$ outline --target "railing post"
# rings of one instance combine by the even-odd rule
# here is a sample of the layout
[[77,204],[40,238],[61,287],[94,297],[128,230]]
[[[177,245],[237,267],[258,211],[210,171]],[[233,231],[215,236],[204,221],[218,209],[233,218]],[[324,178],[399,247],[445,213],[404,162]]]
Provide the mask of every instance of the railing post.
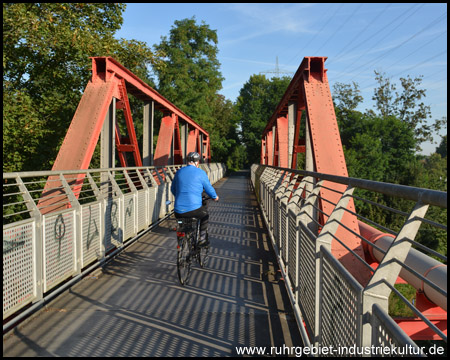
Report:
[[35,252],[34,256],[35,266],[34,270],[35,274],[35,285],[34,290],[37,302],[43,299],[44,287],[44,265],[43,236],[43,225],[42,227],[43,216],[34,201],[19,175],[14,178],[26,203],[26,206],[30,212],[33,219],[34,217],[35,225],[34,240]]
[[[67,181],[62,173],[60,173],[59,176],[65,192],[69,200],[72,207],[75,211],[75,238],[74,236],[75,244],[75,270],[76,274],[80,274],[82,267],[82,239],[81,216],[81,208],[80,204],[78,200],[74,194]],[[81,185],[80,188],[81,191]]]
[[155,219],[156,222],[155,216],[157,204],[157,199],[158,185],[151,172],[149,168],[148,167],[145,171],[150,182],[152,186],[148,188],[148,213],[147,224],[151,224]]
[[[315,245],[317,236],[316,225],[313,220],[313,216],[316,212],[315,207],[319,193],[324,181],[320,180],[306,198],[303,206],[297,219],[298,228],[300,229],[300,234],[299,238],[301,255],[305,258],[308,254],[304,253],[308,250],[313,258],[308,260],[314,265],[314,269],[307,270],[314,275],[314,279],[307,279],[308,273],[301,274],[305,280],[302,290],[306,293],[302,294],[311,302],[314,298],[314,314],[310,313],[307,323],[309,325],[313,343],[318,347],[319,332],[319,306],[320,262],[320,258]],[[300,273],[307,268],[309,264],[305,264],[303,260],[299,270]],[[306,284],[309,280],[309,286]]]
[[[128,185],[130,188],[133,195],[133,200],[134,198],[133,205],[133,235],[131,236],[135,236],[137,233],[137,189],[129,175],[127,169],[124,169],[123,171]],[[124,216],[124,226],[126,226],[126,217],[127,215],[125,211]],[[136,172],[140,172],[137,169]],[[125,202],[124,204],[124,210],[125,208]],[[124,229],[124,235],[125,233],[125,227]]]
[[[113,196],[114,192],[116,192],[119,206],[118,205],[119,215],[118,224],[117,231],[118,229],[117,236],[118,234],[117,243],[122,245],[124,241],[123,236],[124,222],[123,207],[124,199],[124,195],[117,183],[115,179],[115,171],[107,170],[109,181],[112,187],[112,192],[111,197],[108,197],[108,204],[106,204],[105,213],[106,215],[106,210],[109,205],[109,199],[111,202],[111,208],[114,201]],[[110,214],[111,228],[111,238],[112,236],[112,228],[113,224],[112,213]],[[114,245],[118,247],[121,245]]]
[[[280,254],[283,260],[285,267],[286,274],[288,271],[288,258],[289,246],[286,231],[287,229],[286,224],[286,207],[287,199],[285,195],[288,191],[289,182],[289,174],[286,172],[284,172],[281,177],[282,182],[280,186],[275,190],[274,195],[274,204],[277,209],[278,213],[277,228],[277,236],[279,240],[280,246]],[[285,200],[285,202],[282,201]]]
[[363,346],[371,346],[371,333],[372,329],[370,324],[373,304],[378,304],[384,311],[388,312],[388,301],[391,290],[385,283],[385,281],[393,286],[401,270],[401,265],[405,260],[411,247],[411,242],[409,241],[414,239],[420,227],[421,223],[420,219],[424,217],[430,205],[424,204],[419,200],[409,215],[409,217],[392,243],[363,292]]
[[[316,253],[321,255],[321,247],[325,248],[331,255],[332,245],[332,240],[337,241],[334,237],[340,225],[341,220],[346,212],[347,205],[352,198],[352,196],[354,189],[350,184],[340,198],[333,211],[329,216],[320,233],[316,240]],[[320,269],[318,282],[316,284],[316,294],[317,298],[316,305],[318,308],[318,332],[320,341],[318,345],[323,346],[327,346],[331,345],[322,343],[322,322],[332,322],[336,320],[329,318],[323,320],[323,311],[321,311],[326,300],[322,298],[323,294],[322,288],[325,280],[323,276],[323,256],[318,256],[318,262],[316,266]],[[360,306],[356,311],[357,325],[354,333],[348,335],[358,339],[357,347],[361,347],[361,340],[362,312],[361,314],[362,306]],[[347,277],[353,277],[353,283],[359,285],[358,281],[348,272]],[[357,290],[361,299],[362,286],[354,286],[360,290]]]
[[295,189],[291,199],[288,204],[287,208],[288,224],[288,235],[290,227],[295,235],[293,241],[295,245],[295,249],[291,249],[291,251],[295,251],[295,263],[290,265],[295,267],[295,276],[293,280],[294,290],[294,297],[297,303],[299,302],[299,262],[300,250],[299,252],[300,244],[299,229],[298,218],[304,199],[302,198],[302,194],[305,188],[306,182],[309,177],[304,177],[300,183],[297,189]]

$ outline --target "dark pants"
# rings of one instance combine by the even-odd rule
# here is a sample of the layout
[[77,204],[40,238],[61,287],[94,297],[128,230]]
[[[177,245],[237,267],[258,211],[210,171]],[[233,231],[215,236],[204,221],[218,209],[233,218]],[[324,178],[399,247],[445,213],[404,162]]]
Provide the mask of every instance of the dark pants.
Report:
[[209,217],[208,211],[206,206],[203,206],[198,209],[189,212],[183,213],[176,213],[175,211],[175,217],[178,218],[193,218],[191,217],[199,218],[201,221],[201,230],[202,232],[207,231],[207,225]]

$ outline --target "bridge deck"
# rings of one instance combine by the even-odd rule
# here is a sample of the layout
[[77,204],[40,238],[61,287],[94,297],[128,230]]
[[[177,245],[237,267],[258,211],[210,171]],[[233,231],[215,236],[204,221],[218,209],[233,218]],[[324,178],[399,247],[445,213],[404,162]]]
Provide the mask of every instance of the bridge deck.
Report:
[[301,339],[283,282],[280,278],[276,260],[247,174],[221,179],[215,186],[221,202],[209,202],[211,251],[207,268],[202,269],[195,264],[188,286],[179,286],[176,269],[176,234],[170,230],[174,223],[173,219],[166,221],[145,235],[97,273],[86,278],[61,295],[38,313],[34,318],[4,337],[3,356],[202,356],[237,356],[236,347],[251,346],[301,346]]

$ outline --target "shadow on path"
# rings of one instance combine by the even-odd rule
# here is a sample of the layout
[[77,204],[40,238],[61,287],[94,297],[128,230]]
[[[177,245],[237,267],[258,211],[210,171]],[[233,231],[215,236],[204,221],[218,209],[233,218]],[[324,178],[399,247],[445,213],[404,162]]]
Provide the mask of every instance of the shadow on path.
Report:
[[88,356],[92,357],[109,356],[125,357],[132,356],[146,357],[167,356],[237,356],[237,347],[251,346],[268,347],[301,346],[301,340],[283,280],[279,280],[277,263],[247,174],[243,172],[223,179],[214,185],[221,199],[219,203],[209,202],[210,222],[209,228],[211,247],[207,267],[203,269],[195,264],[188,285],[184,287],[178,283],[176,268],[176,236],[172,229],[174,220],[166,221],[132,245],[104,268],[102,273],[86,278],[49,304],[36,318],[15,330],[13,334],[3,338],[3,356]]

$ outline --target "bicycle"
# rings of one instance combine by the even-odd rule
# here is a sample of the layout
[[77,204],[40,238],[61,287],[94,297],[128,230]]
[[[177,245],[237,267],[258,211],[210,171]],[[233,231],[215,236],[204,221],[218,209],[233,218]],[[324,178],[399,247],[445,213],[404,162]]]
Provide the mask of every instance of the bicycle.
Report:
[[[191,267],[193,259],[197,261],[202,269],[205,267],[208,259],[209,251],[209,244],[205,246],[198,246],[200,235],[200,219],[193,217],[195,218],[181,218],[177,219],[177,226],[176,230],[177,234],[177,270],[179,281],[183,286],[188,283],[191,271]],[[211,198],[204,199],[202,200],[205,202]]]

